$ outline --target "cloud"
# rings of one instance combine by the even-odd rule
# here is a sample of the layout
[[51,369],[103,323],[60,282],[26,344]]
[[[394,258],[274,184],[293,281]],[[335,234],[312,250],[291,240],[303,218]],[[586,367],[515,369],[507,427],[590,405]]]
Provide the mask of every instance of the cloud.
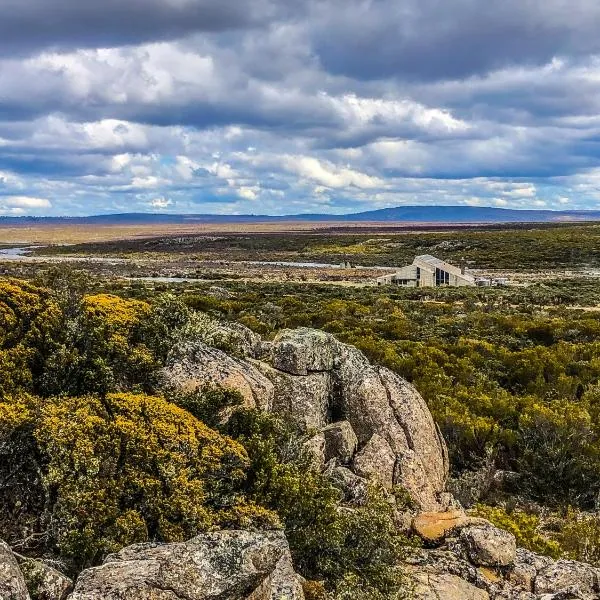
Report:
[[48,199],[25,196],[8,196],[4,197],[0,196],[0,214],[17,215],[30,214],[34,214],[38,213],[42,210],[46,210],[51,208],[52,204]]
[[[436,0],[367,0],[350,4],[335,0],[258,0],[245,7],[232,0],[136,0],[128,1],[21,0],[4,7],[0,32],[0,210],[56,214],[80,214],[158,210],[184,212],[340,212],[406,204],[472,204],[514,207],[595,208],[600,204],[600,41],[596,33],[600,20],[600,6],[590,0],[496,3],[483,10],[475,0],[458,0],[448,5]],[[7,205],[7,198],[47,199],[48,205]]]
[[258,26],[276,17],[292,13],[297,5],[267,0],[256,0],[242,6],[235,0],[112,0],[80,2],[76,0],[11,0],[3,5],[0,23],[0,54],[31,53],[45,48],[108,47],[140,43],[151,40],[164,40],[173,39],[197,32],[216,32]]
[[311,36],[322,63],[329,71],[359,78],[396,77],[409,80],[431,80],[463,78],[516,64],[543,65],[557,56],[586,56],[600,51],[600,40],[596,33],[600,24],[600,5],[593,0],[548,0],[544,2],[523,2],[519,0],[508,0],[489,4],[483,11],[479,0],[459,0],[452,2],[433,0],[369,0],[353,5],[352,11],[340,0],[314,4],[317,15]]

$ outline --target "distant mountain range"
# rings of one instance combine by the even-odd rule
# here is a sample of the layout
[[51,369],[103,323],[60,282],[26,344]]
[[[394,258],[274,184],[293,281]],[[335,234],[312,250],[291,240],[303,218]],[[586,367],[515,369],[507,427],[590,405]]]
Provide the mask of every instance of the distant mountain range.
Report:
[[355,222],[441,223],[539,223],[585,221],[600,221],[600,210],[577,211],[529,210],[520,210],[489,207],[457,206],[404,206],[354,213],[337,215],[325,214],[302,214],[278,216],[262,215],[170,214],[148,213],[129,213],[101,215],[82,217],[0,217],[0,225],[55,224],[86,224],[109,225],[217,223],[251,223],[293,221],[302,222],[330,222],[334,223]]

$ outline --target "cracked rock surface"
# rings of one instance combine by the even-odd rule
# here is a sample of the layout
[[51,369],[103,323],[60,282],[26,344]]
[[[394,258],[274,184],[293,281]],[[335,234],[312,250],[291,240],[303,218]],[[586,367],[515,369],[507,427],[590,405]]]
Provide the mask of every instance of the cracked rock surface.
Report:
[[[244,346],[244,358],[234,358],[201,342],[192,342],[172,352],[163,374],[168,385],[190,390],[209,384],[218,384],[238,390],[244,398],[246,406],[275,412],[307,432],[326,436],[326,461],[336,459],[360,475],[379,480],[388,490],[400,485],[407,490],[420,510],[438,511],[447,507],[448,498],[444,493],[449,467],[446,446],[423,399],[410,384],[390,370],[372,365],[358,349],[340,342],[331,334],[307,328],[281,331],[271,344],[266,345],[253,337],[253,342]],[[238,324],[235,335],[241,336]]]
[[287,542],[282,532],[221,531],[198,536],[186,542],[162,545],[140,544],[128,547],[107,558],[103,565],[83,571],[79,577],[69,600],[297,600],[304,600],[300,582],[293,570]]

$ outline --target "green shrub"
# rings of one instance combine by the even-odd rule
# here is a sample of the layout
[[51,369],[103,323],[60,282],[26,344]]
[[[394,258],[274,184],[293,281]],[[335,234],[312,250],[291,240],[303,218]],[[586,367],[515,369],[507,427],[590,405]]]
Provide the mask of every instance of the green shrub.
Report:
[[509,511],[501,507],[493,507],[479,504],[470,513],[488,520],[498,527],[512,533],[516,537],[517,546],[525,548],[534,552],[556,558],[560,557],[562,553],[560,544],[541,533],[541,525],[539,516],[516,509]]
[[403,597],[406,586],[405,579],[397,566],[410,540],[398,533],[393,517],[393,509],[380,489],[371,488],[368,503],[358,508],[340,508],[340,494],[323,475],[310,469],[302,461],[297,433],[281,420],[271,415],[249,410],[237,410],[228,425],[228,430],[247,450],[250,461],[246,490],[250,499],[276,512],[283,523],[296,567],[302,575],[311,580],[324,581],[329,591],[341,599],[358,597],[384,600]]
[[225,525],[229,527],[278,526],[276,515],[245,499],[240,490],[249,464],[247,453],[240,444],[215,432],[187,412],[157,397],[131,394],[112,394],[102,398],[92,397],[62,398],[31,405],[22,415],[18,404],[14,410],[0,410],[0,431],[13,429],[13,434],[25,428],[34,443],[21,447],[41,456],[43,477],[43,514],[38,514],[37,529],[46,539],[46,549],[55,552],[77,569],[96,564],[107,554],[131,543],[151,540],[166,541],[181,541],[208,529]]

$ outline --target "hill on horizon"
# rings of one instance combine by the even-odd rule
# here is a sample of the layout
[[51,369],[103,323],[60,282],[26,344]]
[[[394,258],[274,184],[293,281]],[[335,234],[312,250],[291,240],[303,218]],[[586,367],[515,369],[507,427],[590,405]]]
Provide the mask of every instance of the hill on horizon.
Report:
[[345,214],[326,214],[322,213],[283,215],[279,216],[250,214],[242,215],[138,213],[107,214],[76,217],[60,216],[56,217],[46,216],[0,216],[0,224],[9,224],[14,225],[35,223],[40,224],[85,224],[112,225],[166,223],[176,224],[205,223],[251,223],[293,221],[311,222],[374,222],[467,223],[533,223],[595,221],[600,221],[600,210],[577,210],[563,211],[528,209],[510,209],[491,207],[457,206],[402,206]]

